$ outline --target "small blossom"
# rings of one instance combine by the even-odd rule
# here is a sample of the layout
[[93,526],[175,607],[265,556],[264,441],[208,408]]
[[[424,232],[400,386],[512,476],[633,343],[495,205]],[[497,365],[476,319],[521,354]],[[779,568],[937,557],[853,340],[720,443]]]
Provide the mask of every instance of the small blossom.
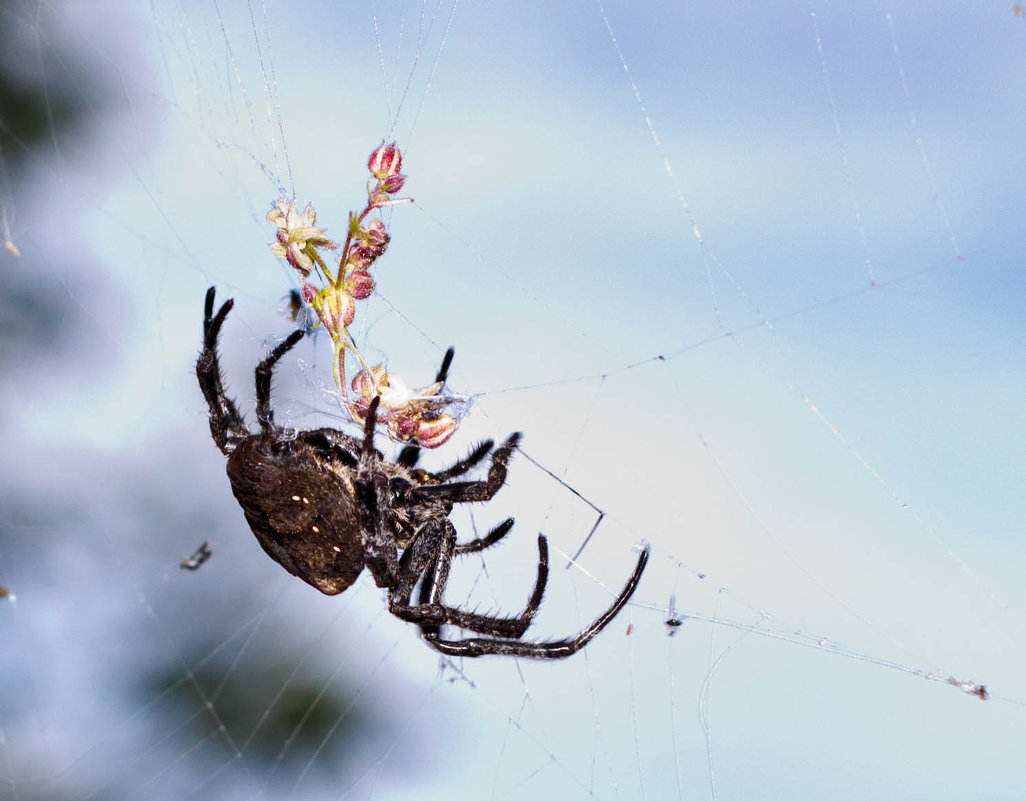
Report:
[[371,295],[375,287],[375,282],[372,276],[364,270],[357,269],[351,272],[346,280],[345,285],[348,290],[350,295],[356,300],[361,300],[365,299]]
[[402,162],[400,151],[394,142],[387,145],[383,142],[370,156],[368,162],[368,169],[379,181],[383,181],[389,177],[399,174],[401,170]]
[[384,365],[380,364],[371,368],[370,375],[366,370],[362,370],[353,377],[351,387],[354,392],[369,401],[378,393],[378,386],[388,386],[388,373]]
[[381,254],[390,241],[390,236],[385,228],[384,223],[379,219],[374,219],[365,227],[360,229],[360,237],[367,246],[374,248],[381,248]]
[[389,431],[393,439],[402,442],[408,442],[416,436],[419,426],[418,421],[413,417],[396,417],[389,421],[388,426]]
[[282,199],[273,204],[267,215],[268,221],[277,225],[276,242],[270,246],[275,255],[286,260],[290,265],[301,272],[304,277],[310,273],[315,263],[323,266],[323,261],[318,252],[318,248],[337,249],[337,244],[327,238],[325,230],[316,227],[316,213],[310,203],[301,214],[297,209],[295,199],[288,202]]
[[420,422],[416,435],[417,442],[422,448],[432,449],[444,444],[455,432],[458,427],[459,423],[456,417],[446,414],[442,414],[432,420]]
[[388,194],[394,194],[400,192],[406,181],[407,176],[402,174],[388,176],[381,184],[381,189]]
[[339,338],[355,317],[355,308],[352,296],[331,286],[318,293],[311,303],[322,323],[335,339]]
[[[327,266],[319,250],[339,248],[316,223],[316,213],[310,204],[300,213],[295,200],[275,202],[266,218],[278,227],[271,247],[272,251],[301,273],[300,290],[294,299],[310,308],[330,335],[334,349],[334,374],[345,405],[358,421],[366,416],[373,398],[380,397],[377,418],[393,439],[432,448],[441,445],[454,433],[468,403],[466,398],[442,395],[441,382],[413,391],[399,377],[391,376],[383,365],[368,367],[347,330],[355,318],[355,301],[368,299],[375,291],[375,280],[369,269],[387,250],[391,238],[382,219],[366,220],[374,209],[413,201],[409,198],[392,197],[404,187],[407,176],[402,174],[402,156],[395,143],[382,143],[369,157],[368,201],[361,213],[350,212],[341,258],[336,261],[337,270]],[[347,382],[346,360],[349,352],[363,368]]]

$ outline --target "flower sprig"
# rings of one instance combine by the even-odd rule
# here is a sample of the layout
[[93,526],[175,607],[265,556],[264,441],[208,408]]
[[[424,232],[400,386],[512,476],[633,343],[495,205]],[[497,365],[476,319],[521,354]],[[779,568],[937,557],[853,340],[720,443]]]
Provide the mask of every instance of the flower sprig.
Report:
[[[367,185],[368,201],[361,213],[350,212],[345,242],[340,248],[316,222],[316,213],[311,203],[300,213],[295,199],[276,201],[267,215],[268,221],[278,226],[275,242],[269,247],[299,273],[301,300],[313,310],[321,326],[329,333],[333,346],[333,375],[344,405],[356,421],[362,422],[373,397],[381,396],[376,418],[396,441],[416,443],[425,448],[438,447],[452,436],[466,407],[466,399],[443,394],[441,382],[411,391],[399,377],[390,375],[383,364],[370,366],[358,350],[349,329],[356,316],[356,301],[365,300],[374,293],[375,281],[369,269],[386,252],[391,238],[381,218],[366,219],[374,210],[398,204],[412,202],[412,198],[393,197],[404,187],[407,176],[401,173],[402,157],[396,143],[382,144],[371,154],[367,165],[371,175]],[[347,381],[346,358],[351,351],[360,368],[351,381]],[[340,251],[335,268],[330,267],[320,251]]]

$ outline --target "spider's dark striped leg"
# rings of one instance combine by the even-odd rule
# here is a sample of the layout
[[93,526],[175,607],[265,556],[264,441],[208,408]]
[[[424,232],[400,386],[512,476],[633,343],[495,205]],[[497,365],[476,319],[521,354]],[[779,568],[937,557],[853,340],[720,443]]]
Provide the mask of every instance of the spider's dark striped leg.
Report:
[[[438,500],[455,503],[489,501],[505,483],[508,463],[521,438],[520,432],[510,435],[506,442],[492,453],[492,463],[486,479],[482,481],[467,481],[425,485],[414,490],[414,495],[426,499]],[[485,451],[479,454],[485,442],[469,456],[466,462],[483,458]]]
[[[486,635],[513,639],[521,637],[530,625],[541,603],[548,575],[548,561],[547,544],[543,536],[539,536],[539,563],[535,587],[523,612],[515,617],[503,617],[473,613],[445,605],[443,601],[452,559],[457,550],[455,529],[446,517],[427,522],[405,550],[399,564],[400,582],[389,594],[389,611],[404,620],[420,625],[426,637],[436,636],[441,625],[451,625]],[[422,579],[418,605],[410,605],[410,596],[417,581]],[[497,528],[503,534],[510,528],[504,524]]]
[[[484,537],[460,544],[455,544],[454,553],[459,554],[478,552],[487,548],[499,541],[511,530],[514,523],[513,518],[507,518]],[[434,590],[437,585],[432,581],[430,576],[425,575],[420,588],[418,602],[421,606],[429,603]],[[440,626],[436,625],[422,624],[420,628],[425,639],[437,638],[440,632]]]
[[377,586],[389,588],[389,597],[400,586],[401,578],[397,546],[388,513],[390,492],[387,478],[383,475],[374,473],[378,455],[374,447],[374,432],[380,396],[375,396],[371,401],[366,414],[363,440],[356,469],[354,488],[356,495],[356,511],[360,521],[361,540],[365,563],[372,575]]
[[442,640],[437,627],[422,627],[424,641],[439,651],[450,656],[475,657],[486,655],[500,655],[531,658],[552,659],[568,657],[585,647],[603,628],[607,626],[626,604],[636,589],[649,558],[649,550],[647,546],[640,555],[635,570],[611,606],[589,626],[574,636],[555,641],[535,642],[526,642],[516,639],[471,638],[459,640]]
[[250,435],[244,421],[233,400],[227,396],[223,383],[217,348],[220,330],[234,303],[232,298],[224,302],[215,315],[213,311],[216,288],[210,287],[205,296],[203,327],[203,348],[196,362],[196,373],[200,388],[208,405],[210,430],[215,443],[225,455],[231,454],[238,442]]
[[472,540],[465,543],[458,543],[455,547],[455,554],[462,554],[478,552],[492,546],[505,537],[507,533],[511,530],[514,523],[514,518],[508,518],[492,529],[485,537]]
[[[416,445],[407,445],[400,453],[396,460],[397,464],[408,469],[413,468],[416,464],[420,456],[421,448]],[[454,356],[454,347],[449,347],[444,356],[440,367],[436,375],[434,383],[440,383],[444,384],[447,379],[449,370]]]
[[256,408],[258,421],[264,433],[269,433],[274,429],[273,416],[270,400],[272,374],[276,364],[304,335],[303,329],[298,329],[293,332],[259,363],[255,371],[256,399]]
[[488,439],[478,444],[469,455],[444,470],[431,474],[435,479],[443,482],[447,481],[451,478],[464,474],[479,463],[491,451],[494,444],[493,440]]

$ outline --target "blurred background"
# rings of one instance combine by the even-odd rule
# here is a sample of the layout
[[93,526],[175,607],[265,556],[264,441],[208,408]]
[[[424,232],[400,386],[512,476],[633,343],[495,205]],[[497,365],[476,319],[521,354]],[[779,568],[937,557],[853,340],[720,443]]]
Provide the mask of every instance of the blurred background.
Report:
[[[0,2],[0,418],[0,799],[503,798],[1019,798],[1023,787],[1026,467],[1022,200],[1026,19],[1012,2],[580,4],[255,3]],[[464,540],[513,515],[518,523],[504,543],[455,566],[449,600],[482,611],[520,609],[533,581],[537,531],[549,536],[554,566],[543,609],[528,637],[553,640],[582,628],[610,603],[647,540],[653,557],[630,607],[582,653],[561,662],[443,659],[390,614],[369,576],[330,599],[287,574],[259,549],[231,493],[194,376],[206,287],[237,301],[221,336],[226,383],[252,421],[253,367],[292,327],[283,302],[296,279],[269,251],[271,202],[295,196],[337,240],[365,201],[366,157],[384,139],[400,143],[412,204],[385,213],[393,244],[374,269],[379,291],[358,309],[354,330],[364,352],[418,387],[429,382],[446,347],[457,348],[449,385],[475,401],[456,436],[423,463],[447,466],[483,438],[525,434],[506,487],[492,502],[453,515]],[[328,338],[306,338],[276,372],[275,409],[280,424],[347,427],[332,386]],[[205,541],[213,553],[195,572],[179,567]]]

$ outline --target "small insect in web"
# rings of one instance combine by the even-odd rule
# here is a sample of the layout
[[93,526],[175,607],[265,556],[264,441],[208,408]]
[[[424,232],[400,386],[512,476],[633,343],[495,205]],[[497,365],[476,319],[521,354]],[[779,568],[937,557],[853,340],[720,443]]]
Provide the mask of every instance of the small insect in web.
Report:
[[668,607],[668,617],[665,623],[668,629],[668,636],[675,636],[680,628],[683,624],[683,619],[678,616],[676,612],[676,601],[675,594],[671,594]]
[[[408,444],[392,462],[373,447],[379,397],[373,397],[367,411],[362,439],[351,437],[337,429],[287,430],[275,425],[270,396],[274,366],[305,336],[302,329],[294,331],[256,367],[256,411],[259,432],[251,433],[223,384],[217,349],[219,333],[234,303],[230,298],[214,313],[215,290],[212,286],[205,297],[202,349],[196,367],[198,382],[208,404],[210,431],[215,443],[228,458],[227,471],[234,493],[255,536],[268,555],[288,571],[327,595],[339,594],[353,584],[366,565],[378,587],[386,588],[388,611],[400,619],[418,625],[426,643],[449,656],[475,657],[490,654],[550,659],[571,656],[590,642],[624,607],[636,589],[649,558],[649,549],[645,546],[630,577],[609,608],[581,632],[561,640],[536,642],[521,640],[541,606],[548,575],[548,548],[545,536],[538,535],[539,556],[535,586],[523,611],[512,617],[480,614],[445,604],[444,596],[453,557],[485,550],[504,538],[514,525],[509,517],[483,537],[459,544],[449,515],[456,503],[487,502],[504,486],[509,461],[521,438],[516,432],[497,448],[488,440],[448,468],[434,473],[416,468],[421,448]],[[464,475],[490,455],[490,466],[485,480],[452,480]],[[443,638],[442,626],[454,626],[481,636],[456,639]],[[445,383],[454,353],[447,350],[435,382]]]
[[212,556],[212,551],[211,544],[205,541],[192,555],[184,559],[180,560],[180,567],[192,571],[196,570]]
[[309,307],[304,304],[300,290],[293,288],[281,299],[283,304],[280,311],[291,322],[302,328],[307,335],[312,334],[317,323],[317,319],[312,313]]

